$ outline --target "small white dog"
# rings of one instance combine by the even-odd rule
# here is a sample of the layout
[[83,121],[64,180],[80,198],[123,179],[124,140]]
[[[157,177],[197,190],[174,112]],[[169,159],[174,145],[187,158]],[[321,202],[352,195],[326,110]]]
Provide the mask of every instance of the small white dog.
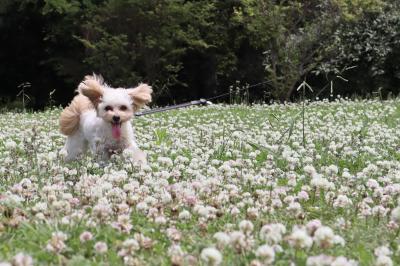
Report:
[[101,160],[107,160],[113,153],[126,152],[132,156],[132,160],[137,161],[142,163],[146,163],[146,154],[138,148],[130,121],[135,111],[152,100],[151,95],[152,91],[151,87],[146,84],[140,84],[138,87],[129,89],[118,88],[114,89],[105,84],[102,77],[97,75],[92,76],[86,76],[84,80],[80,83],[77,90],[79,93],[68,106],[62,111],[60,119],[60,130],[67,138],[63,151],[66,161],[70,161],[76,159],[80,155],[86,152],[88,146],[92,153],[100,156]]

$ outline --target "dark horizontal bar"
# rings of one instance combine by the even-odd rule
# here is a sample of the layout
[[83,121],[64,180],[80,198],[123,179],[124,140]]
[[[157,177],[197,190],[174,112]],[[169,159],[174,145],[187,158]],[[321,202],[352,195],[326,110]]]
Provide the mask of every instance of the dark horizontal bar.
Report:
[[198,100],[176,105],[159,108],[148,110],[146,110],[142,112],[135,113],[135,116],[139,117],[140,116],[152,114],[167,111],[182,108],[191,106],[196,105],[206,105],[208,104],[207,100],[203,99]]

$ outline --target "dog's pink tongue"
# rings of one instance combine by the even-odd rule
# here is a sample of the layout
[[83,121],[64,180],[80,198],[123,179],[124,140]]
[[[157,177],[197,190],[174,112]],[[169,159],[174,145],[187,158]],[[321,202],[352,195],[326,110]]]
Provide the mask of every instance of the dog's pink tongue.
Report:
[[112,134],[115,139],[119,139],[121,135],[121,128],[119,124],[113,124],[112,127]]

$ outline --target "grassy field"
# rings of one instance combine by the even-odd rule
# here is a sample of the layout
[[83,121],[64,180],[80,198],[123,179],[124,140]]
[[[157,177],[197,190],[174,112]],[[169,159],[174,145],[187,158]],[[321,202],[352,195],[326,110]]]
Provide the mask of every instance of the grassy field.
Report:
[[149,165],[142,166],[135,165],[121,155],[115,155],[106,167],[99,165],[90,154],[76,163],[65,164],[59,153],[65,139],[58,131],[59,109],[36,113],[3,113],[0,117],[0,262],[7,265],[233,265],[400,265],[399,231],[400,219],[399,195],[400,191],[400,101],[352,101],[338,100],[334,102],[309,102],[304,110],[301,104],[240,106],[215,106],[173,111],[136,118],[134,124],[139,144],[149,157]]

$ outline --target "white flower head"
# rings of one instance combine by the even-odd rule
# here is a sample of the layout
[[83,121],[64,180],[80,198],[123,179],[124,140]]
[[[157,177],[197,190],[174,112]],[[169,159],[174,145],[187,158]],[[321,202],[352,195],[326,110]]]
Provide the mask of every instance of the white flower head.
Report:
[[334,243],[335,234],[334,234],[332,229],[330,227],[324,226],[322,226],[316,230],[314,234],[314,240],[317,245],[323,248],[327,248],[331,247]]
[[252,232],[254,228],[254,226],[252,222],[247,220],[244,220],[240,222],[239,225],[240,230],[247,235],[250,235]]
[[106,243],[104,242],[96,242],[96,244],[94,246],[95,252],[99,254],[103,254],[107,252],[108,251],[108,247]]
[[229,235],[223,232],[218,232],[214,234],[213,238],[215,238],[217,242],[217,246],[220,248],[222,248],[228,245],[229,245],[230,239]]
[[308,235],[306,231],[300,228],[294,227],[293,231],[289,237],[288,238],[289,245],[297,249],[307,249],[311,247],[313,243],[313,239]]
[[222,261],[222,256],[220,252],[216,249],[212,247],[207,248],[203,249],[200,256],[203,261],[209,265],[213,265],[212,266],[216,265],[220,265]]
[[400,206],[399,206],[395,208],[394,208],[391,213],[391,220],[396,223],[399,224],[400,222]]
[[379,257],[380,256],[390,256],[394,253],[386,246],[381,246],[376,248],[375,247],[374,252],[375,256]]
[[92,233],[88,232],[89,231],[85,231],[82,233],[81,234],[79,238],[82,243],[89,241],[93,238],[93,237]]
[[393,262],[391,258],[387,256],[380,256],[376,259],[375,266],[393,266]]
[[264,244],[266,245],[259,246],[256,251],[255,254],[258,258],[266,264],[271,264],[274,262],[275,258],[275,252],[273,248],[268,245]]
[[21,253],[16,254],[13,259],[13,265],[16,266],[31,266],[33,265],[33,261],[32,257],[26,254],[19,252]]

